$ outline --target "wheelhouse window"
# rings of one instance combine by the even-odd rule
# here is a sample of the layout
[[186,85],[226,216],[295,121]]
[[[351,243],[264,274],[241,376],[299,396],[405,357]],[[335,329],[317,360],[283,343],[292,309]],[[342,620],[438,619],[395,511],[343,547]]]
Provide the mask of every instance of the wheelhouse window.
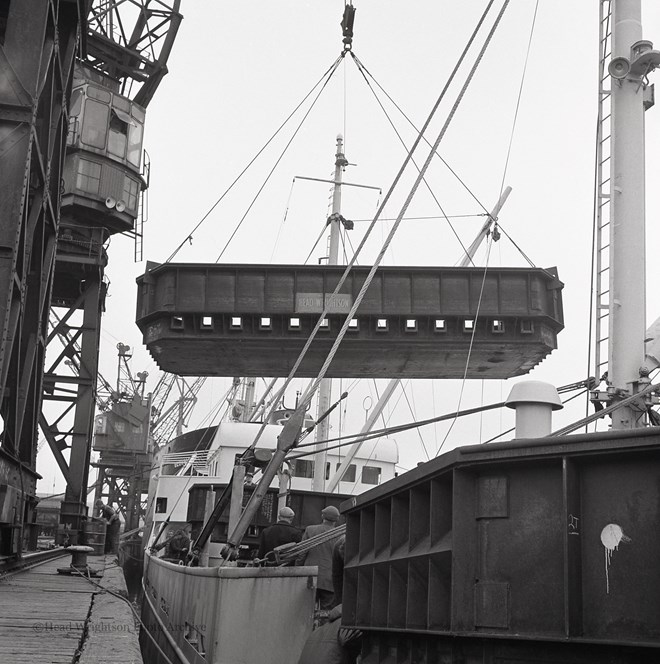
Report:
[[313,478],[314,474],[314,462],[310,460],[301,459],[297,459],[292,462],[292,472],[293,476],[297,477],[308,478]]
[[362,483],[372,485],[378,485],[380,481],[381,471],[382,469],[380,467],[372,466],[365,466],[362,468],[361,479]]
[[[355,482],[356,478],[356,464],[350,464],[345,471],[341,477],[340,481],[347,482]],[[336,466],[336,470],[338,470],[341,464],[337,463]]]

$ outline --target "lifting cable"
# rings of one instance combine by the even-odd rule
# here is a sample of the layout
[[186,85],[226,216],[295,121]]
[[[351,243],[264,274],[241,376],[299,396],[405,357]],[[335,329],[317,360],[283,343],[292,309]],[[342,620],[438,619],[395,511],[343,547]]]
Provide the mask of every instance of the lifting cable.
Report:
[[165,262],[170,263],[187,241],[191,243],[194,234],[217,206],[226,196],[267,147],[275,138],[295,114],[313,93],[322,82],[324,87],[337,68],[344,57],[344,53],[342,53],[325,72],[276,130],[261,148],[257,152],[243,169],[200,220],[177,247]]

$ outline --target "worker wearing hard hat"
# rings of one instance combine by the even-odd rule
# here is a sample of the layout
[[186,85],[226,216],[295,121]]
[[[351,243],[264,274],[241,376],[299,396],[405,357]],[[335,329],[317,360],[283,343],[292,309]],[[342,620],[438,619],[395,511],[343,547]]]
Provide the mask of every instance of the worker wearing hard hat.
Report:
[[[325,610],[332,608],[334,595],[332,577],[332,554],[335,541],[331,539],[312,548],[297,561],[301,564],[318,567],[316,598],[320,609]],[[311,525],[306,528],[302,537],[303,541],[335,528],[338,524],[340,514],[337,508],[331,505],[324,508],[321,512],[321,524]]]
[[261,534],[259,548],[257,557],[262,560],[267,554],[283,544],[300,542],[302,535],[301,529],[291,525],[296,513],[289,507],[284,507],[279,510],[278,517],[278,521],[274,524],[264,529]]

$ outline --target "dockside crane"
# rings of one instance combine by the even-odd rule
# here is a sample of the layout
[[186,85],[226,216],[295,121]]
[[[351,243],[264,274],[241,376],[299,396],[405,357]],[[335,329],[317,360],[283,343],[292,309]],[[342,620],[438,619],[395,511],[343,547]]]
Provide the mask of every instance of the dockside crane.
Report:
[[[149,163],[142,146],[145,111],[167,69],[166,63],[181,20],[180,0],[22,0],[0,6],[0,79],[10,83],[0,87],[0,171],[4,180],[0,208],[0,416],[2,420],[0,455],[0,555],[17,556],[36,539],[36,458],[39,426],[67,483],[60,521],[70,542],[76,542],[87,515],[86,500],[94,417],[100,329],[107,286],[108,240],[115,234],[129,235],[136,240],[136,258],[140,257]],[[59,324],[49,330],[49,312],[57,309]],[[64,330],[70,340],[62,344]]]

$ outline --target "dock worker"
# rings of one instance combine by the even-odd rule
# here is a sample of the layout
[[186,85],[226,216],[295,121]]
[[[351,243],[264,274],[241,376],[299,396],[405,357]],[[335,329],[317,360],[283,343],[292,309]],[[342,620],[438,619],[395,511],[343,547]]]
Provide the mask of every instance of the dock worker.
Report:
[[169,537],[162,542],[153,547],[153,551],[158,551],[165,548],[165,553],[162,559],[174,562],[185,562],[191,545],[190,533],[191,527],[189,523],[182,528],[174,528],[170,530]]
[[119,539],[119,532],[121,525],[120,519],[116,511],[109,505],[104,504],[102,500],[98,499],[95,504],[98,513],[98,517],[106,522],[105,553],[116,553]]
[[[318,567],[316,598],[320,610],[328,610],[333,607],[333,599],[334,595],[332,575],[332,560],[334,540],[329,540],[312,548],[299,558],[298,563]],[[340,514],[338,509],[334,506],[330,505],[321,510],[321,523],[308,526],[303,533],[302,541],[309,539],[322,533],[335,528],[338,524]]]
[[300,542],[302,535],[302,531],[291,524],[295,516],[295,512],[290,507],[282,507],[278,513],[278,521],[262,531],[260,538],[260,542],[257,557],[262,560],[267,554],[283,544]]

